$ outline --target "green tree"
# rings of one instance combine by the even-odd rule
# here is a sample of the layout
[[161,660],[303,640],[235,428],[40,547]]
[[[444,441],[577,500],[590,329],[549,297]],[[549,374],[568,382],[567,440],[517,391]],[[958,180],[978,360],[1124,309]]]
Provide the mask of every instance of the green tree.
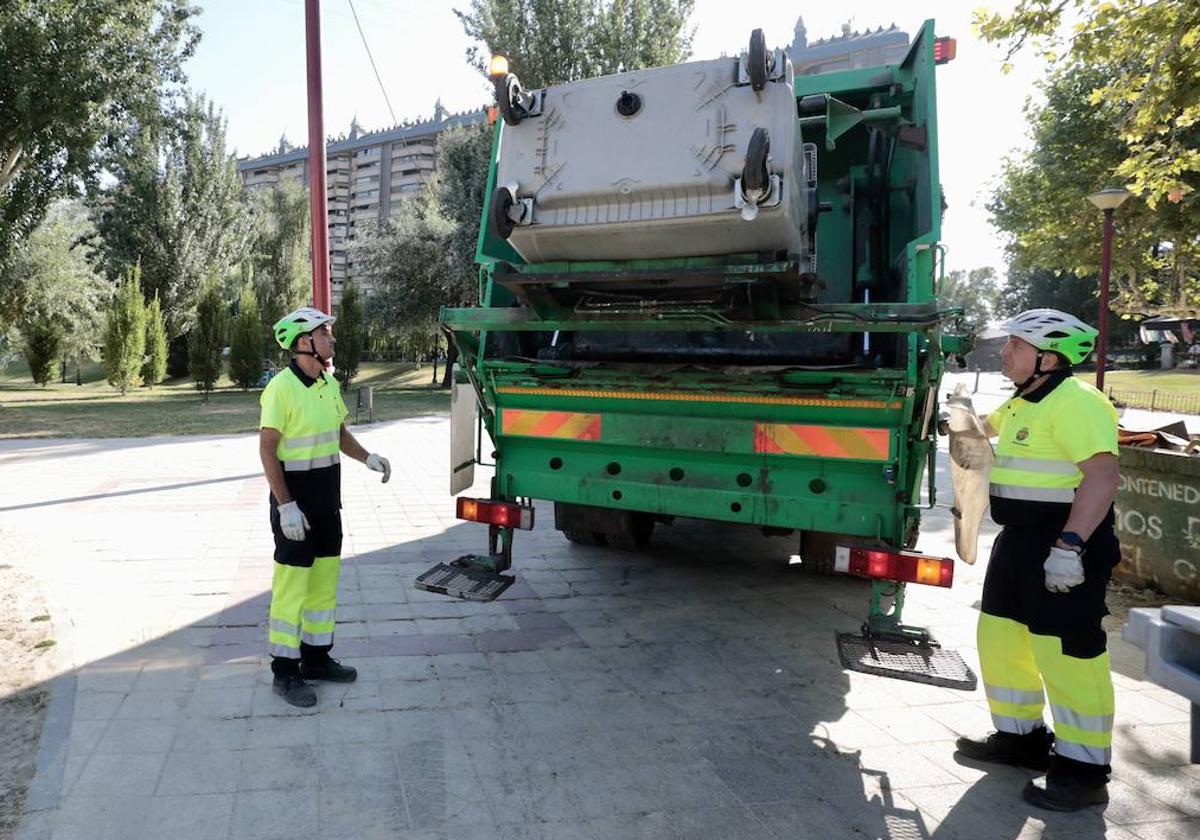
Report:
[[965,320],[979,328],[985,327],[992,318],[995,310],[999,293],[995,270],[990,267],[982,267],[970,271],[954,270],[948,273],[943,284],[940,299],[941,306],[963,307]]
[[23,328],[25,356],[33,381],[44,387],[53,376],[55,365],[58,359],[63,335],[61,327],[50,318],[38,315]]
[[119,286],[108,315],[104,338],[104,358],[107,381],[119,390],[122,395],[141,384],[141,371],[145,361],[146,330],[146,308],[136,268],[133,268]]
[[114,288],[107,279],[95,272],[89,259],[94,231],[82,206],[76,201],[60,201],[50,207],[42,223],[13,249],[6,272],[8,276],[0,306],[0,318],[27,332],[33,324],[54,323],[60,336],[59,352],[78,360],[80,356],[94,357],[101,338],[105,310]]
[[148,297],[158,293],[170,341],[189,332],[196,317],[196,306],[205,278],[223,274],[249,256],[251,225],[235,160],[226,150],[224,120],[211,104],[190,97],[181,109],[130,127],[126,150],[113,163],[114,184],[94,201],[93,209],[101,239],[101,261],[109,276],[120,275],[132,265],[141,265],[143,291]]
[[[255,197],[252,204],[255,226],[250,268],[262,315],[264,335],[269,333],[270,327],[283,315],[305,304],[309,297],[312,279],[310,256],[310,209],[307,191],[295,182],[285,180]],[[272,344],[272,352],[282,359],[282,351]]]
[[256,386],[262,373],[263,359],[264,339],[257,297],[253,288],[245,286],[240,294],[237,315],[233,318],[230,330],[229,376],[232,381],[244,390]]
[[467,49],[468,62],[485,74],[491,54],[503,54],[526,88],[532,89],[599,75],[677,63],[690,55],[692,33],[686,28],[695,0],[471,0],[468,11],[453,10],[468,36],[481,43]]
[[336,376],[341,383],[343,390],[347,390],[359,369],[363,348],[366,342],[366,327],[363,300],[358,288],[353,282],[347,282],[343,290],[336,325],[337,344],[336,353]]
[[[1089,91],[1088,105],[1116,112],[1108,131],[1116,133],[1122,148],[1114,173],[1152,208],[1162,200],[1190,203],[1194,215],[1200,183],[1200,38],[1200,3],[1190,0],[1021,0],[1007,13],[976,12],[976,25],[985,39],[1007,45],[1010,59],[1028,43],[1061,71],[1067,68],[1102,71],[1104,81]],[[1065,26],[1068,16],[1074,19],[1072,27]]]
[[[1113,129],[1122,117],[1123,107],[1117,102],[1094,103],[1094,92],[1107,88],[1112,70],[1071,65],[1051,73],[1042,85],[1045,101],[1027,106],[1032,143],[1028,151],[1009,158],[1003,166],[1000,184],[987,205],[995,225],[1009,237],[1010,276],[1024,277],[1033,269],[1070,272],[1082,278],[1099,275],[1103,217],[1084,197],[1109,182],[1125,157],[1125,146]],[[1170,315],[1195,317],[1200,311],[1200,214],[1192,212],[1187,202],[1152,205],[1134,197],[1119,208],[1114,215],[1112,310],[1124,315]]]
[[167,372],[168,348],[165,324],[158,296],[156,293],[151,299],[147,307],[146,360],[141,374],[144,383],[151,387],[162,382]]
[[437,332],[436,320],[440,307],[459,293],[453,288],[461,283],[449,245],[455,226],[441,214],[437,199],[438,184],[433,183],[423,192],[403,199],[403,208],[392,221],[356,242],[353,253],[356,270],[364,283],[373,286],[374,292],[368,300],[367,315],[371,335],[387,341],[391,346],[413,346],[415,335],[417,345],[435,347]]
[[189,335],[189,371],[197,389],[203,391],[205,401],[222,374],[223,353],[227,334],[228,314],[218,280],[210,277],[202,291],[197,306],[196,321]]
[[190,19],[200,10],[185,0],[6,0],[0,6],[0,265],[6,264],[11,246],[36,228],[55,198],[78,195],[82,189],[95,186],[107,151],[119,143],[119,131],[135,116],[153,109],[159,92],[168,94],[183,81],[182,62],[191,55],[199,35]]

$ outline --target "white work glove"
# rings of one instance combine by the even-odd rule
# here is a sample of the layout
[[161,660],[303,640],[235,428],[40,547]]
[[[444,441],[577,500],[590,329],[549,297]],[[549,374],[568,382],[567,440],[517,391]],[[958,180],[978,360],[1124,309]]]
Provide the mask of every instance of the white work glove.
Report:
[[382,483],[387,483],[390,477],[391,471],[389,460],[380,455],[372,453],[368,455],[365,465],[371,470],[383,473]]
[[1045,574],[1045,586],[1050,591],[1060,593],[1068,592],[1073,587],[1083,583],[1085,578],[1080,555],[1072,550],[1064,549],[1055,546],[1050,549],[1049,555],[1044,564]]
[[287,539],[294,541],[304,541],[305,533],[311,526],[296,502],[293,501],[279,506],[278,510],[281,529]]

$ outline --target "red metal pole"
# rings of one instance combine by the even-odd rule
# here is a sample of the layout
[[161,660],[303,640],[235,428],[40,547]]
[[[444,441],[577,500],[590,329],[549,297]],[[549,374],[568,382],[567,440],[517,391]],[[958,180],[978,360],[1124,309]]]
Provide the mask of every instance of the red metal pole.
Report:
[[1098,339],[1096,361],[1096,386],[1099,390],[1104,391],[1104,382],[1107,342],[1107,329],[1109,309],[1109,286],[1111,262],[1111,246],[1113,230],[1113,209],[1105,209],[1104,219],[1098,324]]
[[323,108],[320,23],[320,0],[306,0],[306,35],[309,145],[309,176],[311,223],[311,243],[313,278],[313,307],[327,313],[332,313],[329,261],[325,139],[323,125]]

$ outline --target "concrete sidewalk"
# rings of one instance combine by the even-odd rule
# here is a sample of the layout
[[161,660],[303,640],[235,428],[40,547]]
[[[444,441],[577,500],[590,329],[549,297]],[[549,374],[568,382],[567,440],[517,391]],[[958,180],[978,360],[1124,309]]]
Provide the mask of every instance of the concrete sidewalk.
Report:
[[[294,710],[272,694],[263,650],[272,549],[255,437],[0,442],[0,536],[38,547],[22,559],[43,583],[54,617],[61,667],[20,839],[165,838],[180,840],[295,838],[594,838],[1001,838],[1028,837],[1191,838],[1200,835],[1200,768],[1187,764],[1188,705],[1141,680],[1140,653],[1114,640],[1117,692],[1116,768],[1109,807],[1068,816],[1033,811],[1018,798],[1027,775],[1012,769],[987,774],[953,760],[953,739],[989,729],[982,689],[971,694],[847,672],[838,665],[833,632],[856,629],[865,614],[869,585],[849,578],[809,578],[787,564],[793,540],[686,521],[659,530],[650,549],[636,554],[568,545],[552,527],[552,509],[542,506],[537,531],[517,535],[517,583],[495,604],[468,604],[416,591],[411,581],[432,564],[482,547],[484,528],[455,521],[447,486],[447,422],[433,417],[355,429],[369,447],[390,457],[396,470],[388,485],[352,461],[345,464],[345,559],[335,654],[360,669],[354,686],[320,685],[316,712]],[[983,568],[958,566],[953,590],[911,587],[905,621],[930,626],[945,645],[962,650],[975,669],[974,630]],[[931,511],[921,547],[952,556],[951,519]]]

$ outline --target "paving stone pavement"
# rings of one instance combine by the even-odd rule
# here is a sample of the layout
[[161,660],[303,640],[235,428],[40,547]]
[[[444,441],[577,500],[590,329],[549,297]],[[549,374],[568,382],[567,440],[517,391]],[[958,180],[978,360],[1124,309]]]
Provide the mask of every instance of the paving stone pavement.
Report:
[[[638,554],[569,545],[552,528],[552,508],[539,506],[537,530],[517,535],[517,583],[496,603],[475,605],[417,591],[412,579],[434,563],[483,547],[484,527],[456,521],[447,488],[448,423],[441,417],[356,428],[356,434],[395,465],[389,485],[351,461],[344,466],[345,544],[335,654],[360,670],[354,685],[321,684],[315,711],[294,710],[272,694],[263,646],[272,559],[255,437],[0,442],[0,540],[25,547],[18,558],[42,580],[54,617],[60,669],[19,840],[349,838],[574,840],[812,838],[1194,838],[1200,835],[1200,768],[1187,764],[1189,706],[1143,680],[1139,652],[1114,639],[1117,718],[1115,771],[1109,807],[1064,817],[1033,811],[1018,798],[1027,775],[1014,769],[987,773],[953,759],[953,738],[989,729],[982,689],[968,693],[844,671],[838,663],[833,633],[856,629],[865,615],[870,585],[856,579],[810,577],[788,563],[794,540],[694,521],[659,528],[652,547]],[[984,568],[958,566],[953,590],[911,587],[905,621],[928,626],[978,670],[973,635]],[[929,515],[921,547],[952,555],[952,520],[937,509]]]

